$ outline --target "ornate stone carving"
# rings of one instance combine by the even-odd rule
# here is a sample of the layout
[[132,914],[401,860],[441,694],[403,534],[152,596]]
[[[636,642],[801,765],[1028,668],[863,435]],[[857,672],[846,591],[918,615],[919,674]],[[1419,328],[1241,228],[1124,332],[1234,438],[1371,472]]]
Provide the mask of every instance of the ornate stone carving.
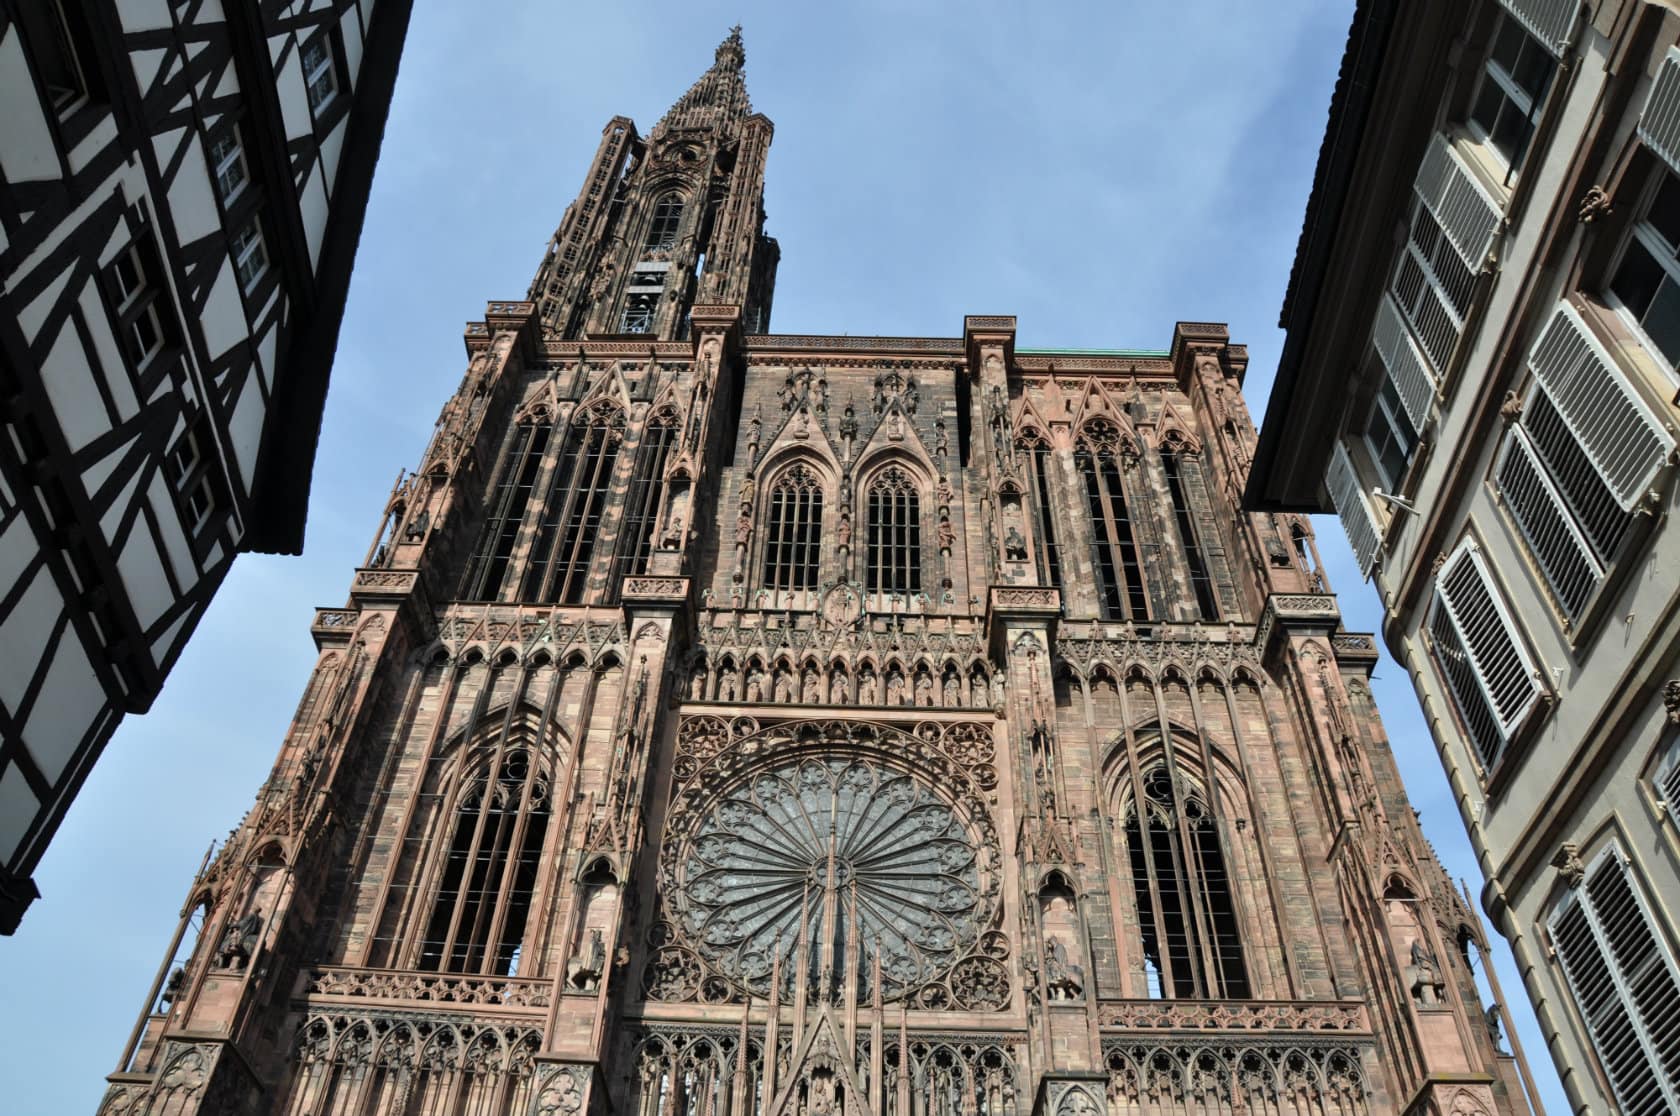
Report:
[[474,976],[341,967],[316,969],[304,987],[311,998],[369,999],[442,1004],[475,1004],[538,1008],[549,1005],[551,980]]

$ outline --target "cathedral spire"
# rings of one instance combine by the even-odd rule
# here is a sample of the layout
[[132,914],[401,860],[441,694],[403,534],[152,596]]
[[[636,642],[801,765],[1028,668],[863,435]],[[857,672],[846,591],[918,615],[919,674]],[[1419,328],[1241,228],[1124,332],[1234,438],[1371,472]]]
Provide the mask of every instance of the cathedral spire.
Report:
[[655,127],[654,134],[672,129],[711,128],[728,124],[752,114],[752,108],[745,85],[743,71],[745,55],[740,25],[736,24],[716,49],[713,64],[673,105]]

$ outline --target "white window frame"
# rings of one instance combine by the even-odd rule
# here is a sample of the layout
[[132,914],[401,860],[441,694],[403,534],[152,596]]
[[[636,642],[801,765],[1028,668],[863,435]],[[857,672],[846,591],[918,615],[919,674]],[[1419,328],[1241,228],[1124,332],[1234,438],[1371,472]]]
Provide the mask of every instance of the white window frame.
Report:
[[[312,113],[318,114],[334,100],[339,92],[339,84],[332,45],[326,33],[321,33],[301,47],[299,56],[307,98]],[[317,80],[326,77],[324,94],[318,94]],[[311,63],[309,55],[317,48],[320,52],[319,62]]]
[[178,506],[191,534],[195,535],[206,525],[217,506],[215,488],[211,478],[210,463],[199,438],[196,426],[189,422],[166,453],[168,478],[177,496]]
[[[1646,1021],[1634,990],[1666,969],[1671,984],[1680,985],[1680,969],[1662,924],[1657,920],[1634,865],[1614,842],[1592,859],[1580,883],[1557,903],[1546,924],[1564,983],[1592,1041],[1588,1045],[1598,1060],[1618,1106],[1625,1111],[1632,1101],[1653,1101],[1648,1092],[1630,1100],[1622,1091],[1637,1083],[1618,1079],[1613,1064],[1606,1057],[1606,1040],[1631,1036],[1652,1075],[1652,1082],[1671,1111],[1680,1111],[1680,1075],[1670,1074],[1661,1059],[1651,1035],[1652,1025],[1672,1024],[1672,1020]],[[1599,1017],[1589,1015],[1577,982],[1594,974],[1572,974],[1566,932],[1560,933],[1561,924],[1577,909],[1584,918],[1589,936],[1613,990],[1606,1002],[1619,1004],[1626,1018],[1628,1036],[1602,1035],[1599,1030],[1611,1023],[1601,1010]],[[1598,878],[1607,870],[1607,861],[1620,876],[1655,949],[1635,961],[1631,972],[1622,964],[1591,891]]]
[[[1499,587],[1473,539],[1467,536],[1456,546],[1436,576],[1434,590],[1424,620],[1425,631],[1432,631],[1438,617],[1445,620],[1458,644],[1488,712],[1492,715],[1499,740],[1494,753],[1490,756],[1470,733],[1466,733],[1466,740],[1485,772],[1491,773],[1506,756],[1523,723],[1529,718],[1544,693],[1536,665]],[[1480,663],[1458,609],[1443,590],[1457,566],[1465,562],[1471,563],[1500,628],[1528,683],[1528,694],[1509,714],[1501,711],[1485,665]],[[1436,672],[1461,722],[1467,726],[1473,718],[1441,658],[1446,649],[1436,646],[1433,650]]]
[[[166,338],[162,319],[157,309],[160,290],[153,280],[141,250],[140,242],[136,240],[120,252],[110,267],[119,298],[117,309],[119,320],[118,328],[125,336],[119,338],[136,371],[144,370],[164,347]],[[137,327],[142,322],[150,323],[151,339],[148,344]],[[125,264],[132,272],[135,280],[130,284],[124,273]],[[144,306],[136,307],[142,300],[146,300]]]
[[[1534,136],[1539,131],[1539,120],[1535,114],[1540,108],[1515,80],[1491,55],[1503,22],[1509,21],[1554,59],[1554,68],[1547,90],[1548,94],[1558,77],[1561,67],[1555,45],[1547,42],[1526,19],[1521,18],[1502,2],[1497,21],[1491,30],[1478,72],[1478,77],[1469,99],[1463,121],[1466,132],[1480,148],[1507,171],[1507,178],[1520,173],[1530,154]],[[1527,146],[1523,149],[1522,164],[1513,165],[1482,126],[1470,116],[1486,82],[1491,79],[1499,88],[1501,93],[1532,124]]]
[[[258,218],[254,216],[232,237],[232,247],[236,273],[244,293],[250,294],[268,270],[269,262],[262,230]],[[256,255],[261,257],[256,267],[247,274],[247,266]]]
[[[212,174],[224,208],[229,205],[248,187],[250,177],[238,125],[234,124],[208,143]],[[227,184],[226,178],[233,170],[237,170],[238,180],[230,189]]]
[[1680,173],[1659,160],[1637,194],[1636,216],[1623,236],[1601,286],[1601,297],[1618,319],[1649,353],[1671,384],[1680,384],[1680,372],[1646,331],[1635,310],[1623,302],[1610,286],[1622,267],[1634,240],[1638,239],[1675,285],[1680,286],[1680,260],[1676,259],[1675,246],[1667,245],[1647,220],[1649,209],[1666,178],[1671,176],[1680,181]]

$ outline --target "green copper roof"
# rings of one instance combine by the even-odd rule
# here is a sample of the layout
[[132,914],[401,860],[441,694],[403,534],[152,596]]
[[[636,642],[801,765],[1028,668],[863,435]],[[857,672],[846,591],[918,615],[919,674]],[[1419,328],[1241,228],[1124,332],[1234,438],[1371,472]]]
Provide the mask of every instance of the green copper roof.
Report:
[[1092,356],[1165,358],[1170,355],[1170,350],[1142,349],[1098,349],[1076,348],[1025,348],[1017,347],[1016,352],[1020,354],[1033,355],[1079,355]]

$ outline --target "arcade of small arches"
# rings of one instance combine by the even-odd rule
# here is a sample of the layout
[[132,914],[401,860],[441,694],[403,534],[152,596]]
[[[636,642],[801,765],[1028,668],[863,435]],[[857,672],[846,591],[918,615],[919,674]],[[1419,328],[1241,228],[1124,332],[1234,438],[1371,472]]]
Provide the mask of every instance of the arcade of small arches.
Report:
[[840,656],[824,661],[812,656],[797,659],[787,655],[723,652],[713,656],[698,651],[691,657],[686,693],[687,700],[697,702],[801,704],[899,708],[993,708],[1000,696],[993,691],[992,669],[978,656],[963,663],[954,658],[902,660],[898,657]]

